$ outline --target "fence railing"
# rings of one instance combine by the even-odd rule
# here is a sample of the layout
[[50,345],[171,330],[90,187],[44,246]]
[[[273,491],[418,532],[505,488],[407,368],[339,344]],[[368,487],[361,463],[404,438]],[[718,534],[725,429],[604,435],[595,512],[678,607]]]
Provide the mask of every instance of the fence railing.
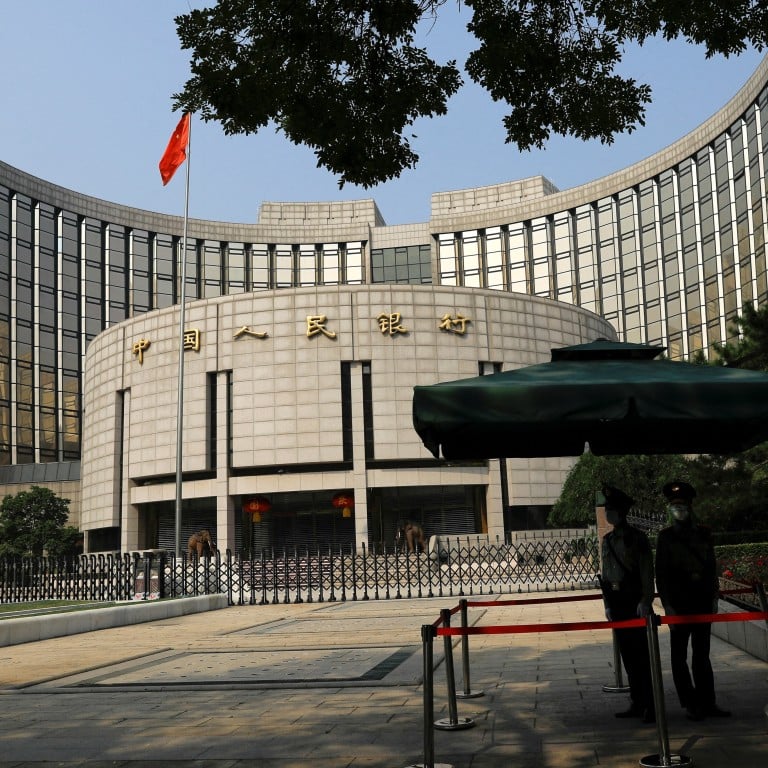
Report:
[[58,599],[114,601],[226,593],[230,604],[291,603],[532,592],[594,587],[598,561],[597,542],[593,536],[571,539],[544,539],[503,543],[471,538],[442,539],[439,549],[429,553],[402,553],[386,547],[365,547],[358,553],[351,546],[314,549],[300,546],[279,550],[269,549],[238,557],[229,551],[202,558],[176,557],[165,552],[85,555],[77,558],[0,558],[0,603]]

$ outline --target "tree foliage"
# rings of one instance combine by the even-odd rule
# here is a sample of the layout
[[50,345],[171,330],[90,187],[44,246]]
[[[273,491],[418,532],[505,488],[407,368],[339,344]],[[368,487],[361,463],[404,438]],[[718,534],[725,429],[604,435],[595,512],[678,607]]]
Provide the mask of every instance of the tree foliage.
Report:
[[714,345],[715,354],[714,363],[731,367],[763,371],[768,371],[768,304],[762,306],[758,311],[751,302],[745,302],[742,315],[736,319],[729,329],[736,340]]
[[30,490],[25,490],[13,495],[6,495],[0,506],[0,555],[38,556],[46,552],[51,555],[68,554],[73,547],[78,533],[76,528],[66,525],[68,518],[69,500],[57,496],[50,489],[33,485]]
[[469,11],[468,31],[479,43],[464,64],[465,74],[510,108],[503,120],[508,141],[525,150],[542,146],[553,133],[611,143],[618,132],[630,132],[644,123],[645,106],[651,99],[650,87],[617,73],[625,45],[659,35],[668,40],[678,38],[705,45],[706,55],[738,53],[750,45],[762,50],[768,38],[768,0],[543,0],[220,0],[211,7],[193,10],[175,19],[182,48],[191,51],[191,77],[175,98],[175,106],[220,123],[227,134],[252,134],[271,123],[295,143],[312,147],[320,164],[339,176],[341,187],[346,181],[368,187],[399,175],[418,161],[407,134],[417,119],[445,114],[448,100],[464,82],[456,61],[439,64],[416,41],[420,31],[439,15],[464,5]]
[[227,134],[253,133],[273,122],[292,142],[313,148],[320,164],[347,181],[367,186],[395,177],[418,160],[404,132],[418,117],[445,114],[447,100],[462,83],[454,61],[440,66],[414,43],[415,28],[422,17],[443,2],[328,0],[221,0],[212,8],[193,11],[176,19],[182,46],[193,50],[191,68],[193,75],[177,98],[177,105],[188,111],[200,111],[204,120],[218,120]]
[[[765,487],[755,481],[754,451],[759,449],[753,449],[734,456],[702,455],[689,462],[688,481],[698,490],[694,505],[696,517],[716,531],[735,531],[768,528],[765,512],[764,497]],[[761,451],[765,457],[767,446],[763,445]]]
[[635,503],[634,509],[643,514],[648,515],[661,511],[665,504],[661,489],[665,483],[675,479],[688,479],[688,467],[684,457],[673,455],[634,455],[602,456],[586,453],[581,456],[567,477],[560,496],[550,512],[548,523],[557,527],[581,526],[595,524],[595,514],[596,494],[606,485],[618,487],[634,499]]

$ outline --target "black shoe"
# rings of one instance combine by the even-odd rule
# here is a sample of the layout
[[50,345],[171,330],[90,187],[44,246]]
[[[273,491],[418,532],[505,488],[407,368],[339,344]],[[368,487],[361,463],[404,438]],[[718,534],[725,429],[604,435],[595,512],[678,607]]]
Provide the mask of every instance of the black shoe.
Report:
[[641,707],[633,703],[628,709],[620,712],[615,713],[615,717],[620,718],[631,718],[635,717],[642,718],[644,714],[644,709]]
[[689,706],[685,708],[686,710],[686,717],[691,720],[695,721],[699,721],[703,720],[705,716],[702,710],[697,707]]
[[716,705],[711,705],[703,710],[703,717],[709,717],[726,718],[731,716],[731,712],[727,710],[722,709]]

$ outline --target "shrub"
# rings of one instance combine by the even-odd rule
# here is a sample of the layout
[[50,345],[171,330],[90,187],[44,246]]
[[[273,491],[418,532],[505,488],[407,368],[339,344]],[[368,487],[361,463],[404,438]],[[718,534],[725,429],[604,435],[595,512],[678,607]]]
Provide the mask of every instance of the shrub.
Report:
[[746,584],[757,582],[768,585],[768,542],[733,545],[723,545],[714,547],[718,565],[718,575],[727,579]]

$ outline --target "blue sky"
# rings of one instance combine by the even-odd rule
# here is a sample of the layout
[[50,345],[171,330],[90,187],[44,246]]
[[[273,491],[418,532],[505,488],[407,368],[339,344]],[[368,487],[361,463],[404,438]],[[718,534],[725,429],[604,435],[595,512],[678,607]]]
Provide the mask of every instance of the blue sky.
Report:
[[[56,184],[114,202],[158,212],[182,215],[184,203],[183,173],[179,172],[167,187],[162,186],[156,166],[179,116],[171,111],[172,96],[187,80],[189,55],[180,49],[173,18],[206,3],[168,0],[5,0],[0,3],[0,50],[4,56],[0,77],[0,160]],[[647,157],[689,132],[722,107],[754,71],[762,56],[754,51],[736,58],[705,60],[702,50],[682,43],[653,42],[626,55],[625,70],[653,87],[654,103],[648,108],[647,125],[609,145],[562,138],[553,138],[544,150],[524,153],[505,143],[501,119],[505,111],[477,87],[467,86],[450,102],[448,116],[420,122],[414,128],[414,148],[421,157],[420,164],[397,179],[367,190],[347,185],[340,191],[335,176],[317,167],[313,152],[290,142],[269,128],[252,137],[227,137],[216,123],[192,122],[190,217],[255,223],[261,201],[318,201],[374,198],[389,225],[428,220],[431,193],[486,185],[542,174],[563,190],[587,182]],[[464,30],[469,11],[457,4],[448,4],[426,43],[442,58],[463,62],[474,41]]]

